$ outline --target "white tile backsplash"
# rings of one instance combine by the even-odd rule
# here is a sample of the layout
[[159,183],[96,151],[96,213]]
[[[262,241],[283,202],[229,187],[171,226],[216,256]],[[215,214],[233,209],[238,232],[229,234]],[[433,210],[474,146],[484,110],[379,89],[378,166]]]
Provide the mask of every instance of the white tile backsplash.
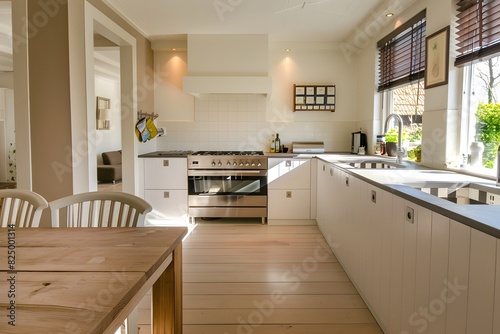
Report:
[[195,100],[195,122],[162,122],[157,126],[166,127],[167,135],[158,139],[158,150],[268,150],[271,134],[279,133],[282,144],[290,146],[293,141],[324,141],[326,151],[350,151],[350,144],[351,132],[357,131],[356,121],[298,121],[293,112],[280,110],[279,115],[267,110],[267,102],[266,97],[259,95],[219,95],[213,94]]

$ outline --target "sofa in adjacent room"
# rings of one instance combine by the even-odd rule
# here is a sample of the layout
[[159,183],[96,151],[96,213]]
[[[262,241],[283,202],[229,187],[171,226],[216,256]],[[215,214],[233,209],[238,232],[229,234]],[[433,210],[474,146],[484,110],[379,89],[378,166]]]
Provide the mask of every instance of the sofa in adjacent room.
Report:
[[122,179],[122,154],[121,150],[117,151],[102,152],[102,156],[103,164],[97,166],[97,178],[99,183],[114,183]]

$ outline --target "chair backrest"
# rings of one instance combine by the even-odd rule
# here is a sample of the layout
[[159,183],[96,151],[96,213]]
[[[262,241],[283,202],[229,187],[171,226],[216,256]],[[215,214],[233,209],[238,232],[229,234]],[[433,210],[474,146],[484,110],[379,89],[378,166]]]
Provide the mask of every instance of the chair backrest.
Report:
[[52,227],[60,227],[60,217],[65,218],[65,227],[134,227],[143,225],[146,214],[153,210],[151,205],[143,199],[131,194],[120,192],[88,192],[67,196],[50,202],[49,207],[51,211],[52,223]]
[[38,227],[43,210],[49,206],[47,202],[40,194],[24,189],[0,189],[0,227],[7,227],[13,223],[16,227]]

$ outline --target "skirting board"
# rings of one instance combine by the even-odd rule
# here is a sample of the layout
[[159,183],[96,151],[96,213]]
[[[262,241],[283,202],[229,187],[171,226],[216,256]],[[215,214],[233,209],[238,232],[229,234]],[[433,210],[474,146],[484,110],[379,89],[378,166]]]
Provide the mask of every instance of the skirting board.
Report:
[[296,226],[309,225],[317,225],[317,224],[316,220],[312,219],[268,219],[267,222],[268,225],[292,225]]

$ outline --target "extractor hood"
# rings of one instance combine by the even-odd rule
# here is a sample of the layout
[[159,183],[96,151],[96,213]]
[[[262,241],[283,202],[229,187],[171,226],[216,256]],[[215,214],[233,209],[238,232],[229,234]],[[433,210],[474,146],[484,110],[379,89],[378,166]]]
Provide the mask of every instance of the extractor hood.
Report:
[[268,75],[268,40],[267,35],[253,35],[188,35],[188,75],[183,78],[183,91],[198,97],[203,94],[258,94],[270,96],[272,87],[272,79]]
[[185,92],[199,97],[203,94],[262,94],[267,96],[271,94],[272,83],[270,77],[244,76],[187,76],[183,78],[183,91]]

